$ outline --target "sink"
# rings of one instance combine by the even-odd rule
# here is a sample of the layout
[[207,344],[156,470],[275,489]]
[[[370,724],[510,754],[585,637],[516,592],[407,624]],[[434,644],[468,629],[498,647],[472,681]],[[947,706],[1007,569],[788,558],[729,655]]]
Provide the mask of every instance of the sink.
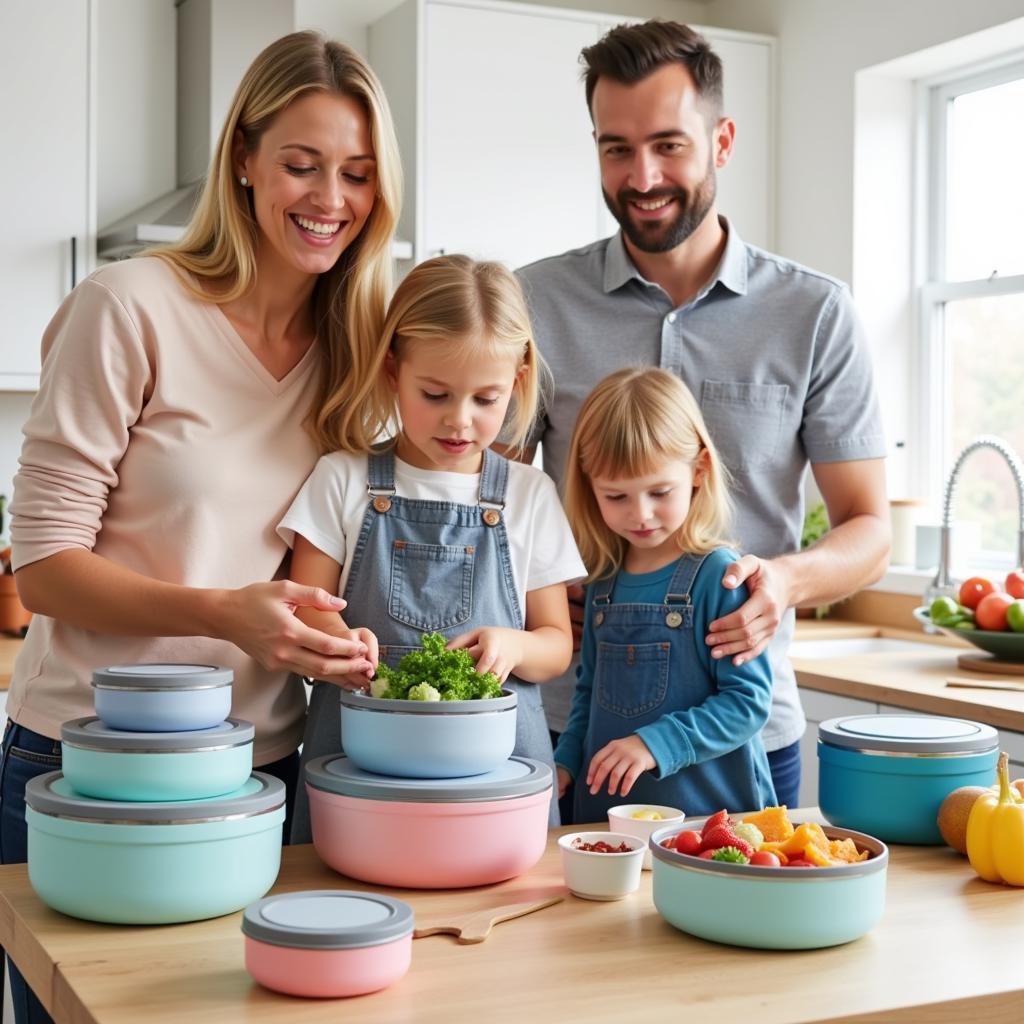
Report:
[[889,654],[935,652],[936,645],[928,643],[881,637],[858,637],[812,640],[799,640],[791,643],[788,652],[791,657],[808,659],[812,660],[870,654]]

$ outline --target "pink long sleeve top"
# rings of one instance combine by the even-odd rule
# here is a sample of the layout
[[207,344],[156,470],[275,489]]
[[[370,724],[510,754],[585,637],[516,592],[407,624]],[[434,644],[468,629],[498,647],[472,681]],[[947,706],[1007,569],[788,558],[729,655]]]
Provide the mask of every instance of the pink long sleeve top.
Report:
[[[12,506],[12,539],[15,570],[68,549],[85,549],[147,577],[193,587],[235,588],[276,577],[287,547],[275,529],[318,456],[302,424],[314,395],[318,360],[315,345],[283,380],[275,380],[241,338],[216,304],[193,297],[175,270],[152,256],[116,264],[97,271],[66,299],[44,333],[40,389],[28,418]],[[14,669],[7,714],[21,725],[56,739],[65,720],[93,713],[92,669],[115,664],[166,661],[223,665],[235,670],[232,714],[256,725],[255,764],[267,764],[296,750],[302,735],[306,700],[301,685],[285,673],[266,671],[230,642],[202,637],[139,637],[94,632],[36,614]]]

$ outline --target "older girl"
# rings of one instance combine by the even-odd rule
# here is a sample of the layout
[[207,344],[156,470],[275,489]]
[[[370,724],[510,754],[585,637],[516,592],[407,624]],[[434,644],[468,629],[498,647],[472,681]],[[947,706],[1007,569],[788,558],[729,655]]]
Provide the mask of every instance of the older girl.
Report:
[[[307,608],[298,615],[315,628],[365,645],[372,665],[379,658],[392,665],[408,650],[419,648],[422,633],[436,630],[450,638],[450,646],[468,648],[480,671],[491,671],[518,693],[516,753],[551,763],[552,751],[537,684],[561,674],[570,662],[572,646],[565,584],[585,573],[552,482],[538,469],[505,459],[490,450],[511,405],[509,435],[514,446],[526,435],[537,406],[538,359],[522,294],[513,275],[497,263],[477,263],[463,256],[442,256],[415,267],[401,284],[390,306],[383,333],[337,401],[327,404],[322,442],[334,450],[321,460],[278,528],[293,546],[293,575],[297,580],[346,597],[344,621],[336,613]],[[302,762],[340,747],[338,689],[320,682],[313,690]],[[350,688],[366,687],[372,667],[341,683]],[[294,841],[307,840],[309,827],[297,809]],[[384,446],[372,446],[379,436],[391,436]]]
[[775,803],[771,779],[759,733],[769,714],[772,678],[768,658],[763,655],[736,665],[729,659],[714,660],[703,641],[708,623],[744,603],[745,587],[727,591],[719,584],[725,567],[737,557],[724,541],[729,515],[725,473],[691,393],[675,375],[659,369],[625,369],[605,378],[583,403],[571,442],[566,475],[566,504],[581,553],[589,571],[579,678],[568,723],[555,752],[561,793],[575,777],[574,818],[580,822],[603,820],[609,807],[626,799],[675,806],[696,817],[725,807],[739,811]]

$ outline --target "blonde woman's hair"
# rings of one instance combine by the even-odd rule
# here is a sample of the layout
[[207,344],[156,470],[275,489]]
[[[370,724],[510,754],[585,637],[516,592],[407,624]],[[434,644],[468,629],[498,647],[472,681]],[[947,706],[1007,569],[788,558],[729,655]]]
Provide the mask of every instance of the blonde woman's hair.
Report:
[[515,453],[522,450],[537,413],[542,362],[534,342],[526,302],[515,275],[497,262],[477,262],[464,255],[443,255],[417,265],[399,285],[388,308],[384,328],[372,352],[353,353],[358,372],[350,385],[330,398],[321,413],[335,449],[362,452],[384,437],[394,437],[400,427],[396,397],[385,376],[385,365],[389,354],[399,361],[410,346],[420,343],[443,343],[461,359],[508,358],[518,370],[501,440]]
[[565,477],[565,505],[581,555],[589,573],[588,582],[610,575],[621,567],[629,544],[604,523],[591,482],[594,477],[615,480],[647,476],[665,461],[679,460],[694,466],[702,450],[707,451],[707,468],[700,486],[695,488],[688,516],[674,537],[681,553],[703,554],[731,542],[726,536],[731,519],[727,471],[721,463],[693,395],[677,376],[661,369],[627,368],[607,376],[594,388],[581,407],[571,441]]
[[402,187],[401,162],[391,115],[382,86],[371,68],[355,51],[314,31],[290,33],[264,48],[243,76],[220,134],[197,207],[181,242],[151,251],[185,273],[190,289],[200,298],[226,303],[245,295],[255,283],[258,229],[249,190],[241,185],[234,170],[233,156],[236,133],[241,133],[246,152],[253,153],[275,118],[294,100],[314,91],[349,97],[358,102],[366,114],[376,162],[376,195],[373,208],[358,237],[349,244],[332,269],[319,276],[311,300],[321,359],[319,390],[307,419],[307,427],[323,450],[328,450],[328,435],[321,411],[328,399],[346,388],[359,371],[355,354],[369,350],[379,337],[392,281],[391,240],[400,211]]

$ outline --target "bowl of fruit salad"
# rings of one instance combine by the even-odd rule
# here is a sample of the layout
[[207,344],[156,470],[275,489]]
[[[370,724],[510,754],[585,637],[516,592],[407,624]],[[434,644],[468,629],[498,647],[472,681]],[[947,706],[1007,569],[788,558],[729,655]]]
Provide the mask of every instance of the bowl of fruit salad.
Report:
[[988,578],[977,576],[964,580],[956,594],[936,598],[930,606],[915,609],[913,614],[922,625],[933,627],[946,635],[962,639],[1004,661],[1024,662],[1024,570],[1018,569],[1006,575],[1002,590]]
[[[671,824],[680,824],[685,818],[685,813],[680,809],[662,805],[644,804],[624,804],[610,808],[607,813],[609,830],[635,836],[646,842],[654,832]],[[650,850],[646,848],[643,861],[643,870],[651,870],[652,863]]]
[[588,900],[607,901],[617,900],[639,889],[644,851],[647,847],[644,840],[635,836],[616,832],[587,831],[566,834],[558,839],[566,885],[574,895]]
[[766,949],[812,949],[842,944],[860,937],[877,923],[884,909],[888,851],[884,843],[866,834],[812,822],[792,823],[785,807],[768,807],[757,813],[730,815],[725,809],[706,819],[657,830],[648,841],[653,859],[653,896],[656,909],[669,924],[686,933],[723,944]]

